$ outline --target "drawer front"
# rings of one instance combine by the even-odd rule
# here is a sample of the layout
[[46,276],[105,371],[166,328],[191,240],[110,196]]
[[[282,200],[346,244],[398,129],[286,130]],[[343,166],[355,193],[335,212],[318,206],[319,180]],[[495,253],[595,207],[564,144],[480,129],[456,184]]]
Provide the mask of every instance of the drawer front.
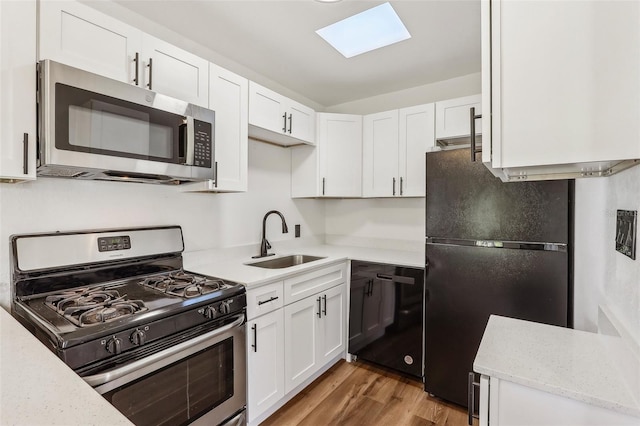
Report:
[[284,280],[285,304],[289,304],[309,296],[347,281],[346,276],[347,267],[345,262],[325,268],[303,274]]
[[282,307],[284,303],[283,292],[283,280],[254,289],[249,289],[247,292],[247,316],[248,320],[251,320],[262,315]]

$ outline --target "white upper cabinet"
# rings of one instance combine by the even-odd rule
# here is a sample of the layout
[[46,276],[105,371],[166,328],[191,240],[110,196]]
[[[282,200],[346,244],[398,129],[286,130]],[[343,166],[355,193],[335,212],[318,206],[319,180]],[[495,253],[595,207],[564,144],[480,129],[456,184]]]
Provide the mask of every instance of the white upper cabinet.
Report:
[[[470,135],[470,108],[475,108],[475,114],[481,114],[482,108],[481,102],[482,96],[481,94],[452,99],[435,103],[436,114],[436,140],[444,140],[462,138],[468,138]],[[476,126],[476,135],[481,134],[481,126]]]
[[291,192],[293,198],[304,197],[360,197],[362,193],[362,116],[356,115],[325,113],[317,113],[317,143],[316,147],[306,146],[292,147],[292,185]]
[[189,192],[247,192],[248,186],[248,80],[210,62],[209,79],[209,108],[215,111],[215,137],[214,141],[215,153],[215,178],[209,181],[180,185],[183,190]]
[[256,139],[281,145],[288,146],[302,144],[315,144],[315,111],[303,105],[251,81],[249,85],[249,135]]
[[555,178],[609,175],[636,163],[632,160],[640,158],[640,27],[640,3],[591,1],[573,2],[517,2],[492,0],[482,2],[482,45],[483,101],[492,113],[483,115],[483,162],[493,168],[503,170],[505,180],[533,180]]
[[86,5],[74,2],[39,1],[39,60],[49,59],[127,83],[136,84],[136,76],[138,76],[137,85],[143,87],[141,76],[142,70],[136,62],[136,52],[141,61],[142,34],[139,30],[106,15]]
[[209,65],[208,61],[193,54],[147,34],[143,34],[142,53],[141,65],[144,70],[144,87],[162,94],[205,107],[209,105],[209,81],[208,73]]
[[436,148],[434,128],[435,124],[435,107],[433,103],[404,108],[399,110],[399,177],[400,181],[399,196],[424,197],[426,180],[425,169],[425,153]]
[[399,154],[398,109],[364,116],[363,121],[363,197],[378,197],[395,196],[399,192],[398,187],[399,183],[398,162]]
[[114,79],[143,87],[159,93],[202,106],[207,107],[209,86],[208,77],[208,61],[136,29],[87,6],[76,2],[57,2],[41,1],[40,7],[39,58],[52,60],[63,63]]
[[425,195],[425,152],[434,149],[434,119],[435,109],[434,104],[426,104],[417,106],[379,113],[365,116],[363,120],[363,197],[398,197],[402,196],[419,197]]
[[35,180],[36,162],[36,5],[35,1],[0,1],[0,39],[2,46],[0,53],[0,117],[0,181]]

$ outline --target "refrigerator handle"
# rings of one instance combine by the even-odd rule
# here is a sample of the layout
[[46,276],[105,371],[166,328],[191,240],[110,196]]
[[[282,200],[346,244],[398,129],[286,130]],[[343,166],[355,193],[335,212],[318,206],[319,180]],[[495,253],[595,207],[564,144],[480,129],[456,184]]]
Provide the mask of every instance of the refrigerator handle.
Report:
[[471,161],[476,163],[476,154],[481,153],[482,149],[476,147],[476,139],[475,124],[475,120],[482,118],[481,114],[475,115],[475,107],[470,108],[470,109],[470,136],[471,146],[470,150],[471,156]]

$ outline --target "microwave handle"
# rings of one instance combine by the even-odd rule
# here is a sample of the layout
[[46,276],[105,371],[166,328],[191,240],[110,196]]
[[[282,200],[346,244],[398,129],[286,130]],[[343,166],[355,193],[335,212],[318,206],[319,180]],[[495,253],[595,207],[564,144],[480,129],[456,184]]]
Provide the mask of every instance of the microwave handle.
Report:
[[194,121],[193,117],[186,117],[185,121],[179,128],[180,135],[179,136],[178,159],[178,164],[193,165],[194,159],[195,134],[194,131]]

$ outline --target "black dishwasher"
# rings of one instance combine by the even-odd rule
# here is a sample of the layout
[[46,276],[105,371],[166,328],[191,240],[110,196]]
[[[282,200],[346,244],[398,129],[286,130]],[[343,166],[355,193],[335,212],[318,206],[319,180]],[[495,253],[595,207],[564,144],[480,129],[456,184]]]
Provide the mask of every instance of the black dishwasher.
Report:
[[368,361],[422,380],[423,374],[423,313],[424,269],[419,269],[359,261],[352,261],[349,326],[349,353],[358,359]]

